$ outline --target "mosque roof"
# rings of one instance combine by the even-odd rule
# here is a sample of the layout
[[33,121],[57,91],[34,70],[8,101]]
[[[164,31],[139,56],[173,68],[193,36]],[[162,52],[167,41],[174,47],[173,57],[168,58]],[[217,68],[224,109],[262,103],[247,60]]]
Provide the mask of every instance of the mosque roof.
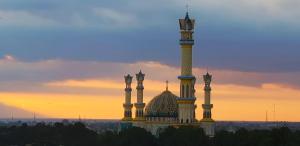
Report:
[[145,109],[145,116],[148,117],[177,117],[178,115],[178,106],[177,101],[176,101],[178,97],[169,91],[167,90],[166,90],[159,95],[153,98],[147,105]]

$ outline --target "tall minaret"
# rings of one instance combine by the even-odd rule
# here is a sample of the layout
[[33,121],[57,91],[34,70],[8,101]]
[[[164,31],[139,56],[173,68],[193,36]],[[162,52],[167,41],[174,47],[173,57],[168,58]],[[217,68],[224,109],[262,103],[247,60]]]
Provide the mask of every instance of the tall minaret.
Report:
[[212,79],[212,74],[211,76],[208,72],[206,75],[203,75],[204,83],[205,81],[204,92],[204,104],[202,104],[203,110],[203,119],[201,121],[201,126],[204,130],[204,131],[208,136],[213,137],[215,134],[215,123],[213,119],[212,118],[211,109],[213,108],[213,104],[211,104],[211,86],[210,86]]
[[212,120],[211,111],[212,107],[213,109],[213,104],[211,104],[211,88],[210,84],[212,79],[212,74],[211,76],[208,72],[206,75],[203,75],[204,83],[205,81],[204,92],[205,90],[204,96],[205,94],[204,100],[204,104],[202,105],[203,111],[203,120]]
[[195,20],[194,19],[190,19],[189,16],[188,11],[184,19],[179,19],[180,30],[181,36],[180,42],[181,48],[181,74],[178,78],[180,81],[180,97],[177,101],[179,110],[178,113],[178,119],[180,123],[191,123],[195,122],[195,100],[196,100],[194,92],[195,92],[194,85],[196,80],[192,73],[192,48],[194,44],[194,41],[193,36]]
[[124,77],[125,79],[126,86],[125,91],[125,103],[123,104],[124,110],[124,116],[123,120],[126,121],[131,121],[132,119],[132,110],[133,104],[131,102],[131,94],[132,90],[131,86],[132,80],[133,77],[128,74],[128,75]]
[[135,103],[136,112],[135,116],[135,120],[144,120],[144,111],[145,103],[143,103],[143,92],[144,88],[143,83],[145,75],[146,74],[144,74],[140,71],[137,75],[136,73],[137,84],[137,88],[136,86],[137,92],[137,103]]

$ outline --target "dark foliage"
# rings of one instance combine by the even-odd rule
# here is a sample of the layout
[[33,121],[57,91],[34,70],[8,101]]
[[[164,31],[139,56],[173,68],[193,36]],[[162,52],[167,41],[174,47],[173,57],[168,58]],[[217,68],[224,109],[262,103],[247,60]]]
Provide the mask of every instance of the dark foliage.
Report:
[[217,131],[215,138],[210,138],[205,135],[202,129],[198,128],[185,126],[186,127],[174,128],[170,127],[162,131],[158,137],[153,136],[152,134],[141,128],[134,127],[120,132],[121,133],[107,131],[109,132],[99,134],[86,128],[84,124],[78,123],[67,125],[60,123],[56,123],[53,125],[48,125],[41,123],[34,126],[29,126],[25,124],[21,126],[4,127],[0,127],[0,146],[12,146],[10,145],[23,146],[26,144],[31,144],[34,146],[61,146],[59,145],[68,146],[300,146],[300,131],[292,131],[286,127],[269,130],[252,130],[240,129],[234,133],[225,131]]
[[205,146],[209,145],[209,140],[207,136],[206,137],[203,129],[185,126],[177,129],[170,127],[164,130],[160,135],[158,140],[160,146]]
[[60,123],[56,123],[53,125],[46,125],[43,123],[39,123],[34,126],[28,126],[25,124],[19,127],[14,126],[12,127],[0,127],[0,146],[16,145],[23,146],[26,144],[31,144],[34,146],[56,146],[60,145],[71,146],[81,146],[85,145],[94,146],[99,145],[99,141],[97,141],[98,134],[88,129],[81,123],[77,123],[68,125],[64,125]]
[[223,131],[218,131],[215,137],[212,141],[214,141],[214,146],[300,146],[300,134],[299,136],[300,131],[292,132],[289,128],[283,127],[281,128],[269,130],[253,130],[249,131],[245,129],[240,129],[234,133]]
[[106,132],[106,133],[100,135],[100,140],[103,145],[108,146],[155,146],[157,145],[156,140],[156,138],[150,133],[141,128],[134,127],[123,131],[122,131],[119,133]]

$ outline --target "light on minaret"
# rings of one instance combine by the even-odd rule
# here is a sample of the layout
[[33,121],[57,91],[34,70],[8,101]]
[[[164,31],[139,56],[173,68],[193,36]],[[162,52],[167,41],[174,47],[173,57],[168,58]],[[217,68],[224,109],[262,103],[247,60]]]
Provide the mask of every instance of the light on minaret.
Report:
[[133,104],[131,102],[131,94],[132,90],[131,86],[132,80],[133,77],[128,74],[128,75],[124,77],[125,79],[125,85],[126,83],[125,92],[125,103],[123,104],[124,110],[124,116],[123,120],[125,121],[129,121],[132,120],[132,110]]
[[195,122],[195,107],[196,109],[195,103],[194,105],[196,99],[195,95],[195,91],[194,87],[196,79],[192,73],[192,49],[194,44],[194,40],[193,37],[195,20],[189,18],[189,14],[187,12],[186,15],[184,19],[179,19],[180,31],[181,37],[180,41],[181,49],[181,74],[178,78],[180,81],[180,96],[177,100],[179,110],[178,111],[178,119],[180,123],[191,123]]
[[143,92],[144,88],[143,83],[145,75],[146,74],[144,74],[140,71],[137,75],[136,73],[137,84],[137,88],[136,86],[137,92],[137,102],[135,104],[136,112],[135,116],[135,120],[144,120],[144,111],[145,103],[143,103]]

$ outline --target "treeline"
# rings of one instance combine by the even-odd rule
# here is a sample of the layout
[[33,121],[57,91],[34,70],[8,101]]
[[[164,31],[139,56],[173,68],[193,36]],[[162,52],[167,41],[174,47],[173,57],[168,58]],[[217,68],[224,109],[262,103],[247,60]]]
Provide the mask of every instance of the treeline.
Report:
[[60,145],[69,146],[90,146],[88,145],[94,146],[99,145],[98,134],[86,128],[84,124],[77,122],[79,123],[65,125],[61,123],[56,123],[53,125],[47,125],[43,123],[39,123],[34,126],[28,126],[27,124],[23,124],[22,126],[0,127],[0,146],[23,146],[27,145],[38,146],[62,146]]
[[107,132],[100,134],[86,128],[84,124],[80,123],[65,125],[61,123],[56,123],[53,125],[48,125],[41,123],[34,126],[28,126],[24,123],[22,126],[0,127],[0,146],[24,146],[30,144],[33,146],[300,146],[300,131],[292,131],[286,127],[270,130],[253,130],[249,131],[245,129],[240,129],[234,133],[225,131],[217,131],[215,138],[210,138],[205,135],[202,129],[193,127],[167,128],[157,138],[150,133],[141,128],[129,128],[118,133],[116,132]]

